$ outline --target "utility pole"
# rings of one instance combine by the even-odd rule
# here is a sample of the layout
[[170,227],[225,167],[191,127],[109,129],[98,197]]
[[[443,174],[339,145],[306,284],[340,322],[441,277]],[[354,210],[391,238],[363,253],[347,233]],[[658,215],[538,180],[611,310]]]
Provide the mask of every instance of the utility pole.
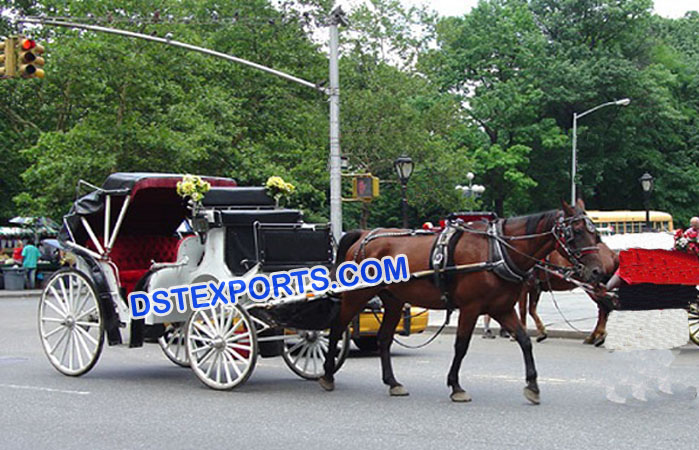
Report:
[[329,84],[330,122],[330,216],[332,231],[335,241],[339,242],[342,235],[342,229],[343,223],[342,219],[341,160],[340,135],[340,109],[339,64],[339,34],[338,29],[339,25],[348,25],[347,19],[340,6],[331,12],[329,23]]

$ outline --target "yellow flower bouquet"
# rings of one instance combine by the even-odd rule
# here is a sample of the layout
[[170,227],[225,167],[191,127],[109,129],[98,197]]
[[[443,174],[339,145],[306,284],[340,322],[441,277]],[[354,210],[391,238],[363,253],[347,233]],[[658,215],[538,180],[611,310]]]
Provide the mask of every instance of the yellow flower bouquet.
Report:
[[276,206],[278,207],[280,202],[280,198],[289,198],[291,194],[295,191],[295,186],[292,184],[284,181],[281,177],[277,176],[272,176],[268,178],[265,184],[268,194],[275,199]]
[[189,198],[189,205],[194,215],[196,215],[197,210],[201,207],[201,202],[203,199],[205,194],[210,190],[211,186],[209,182],[202,180],[200,176],[186,174],[176,185],[177,194],[185,199]]

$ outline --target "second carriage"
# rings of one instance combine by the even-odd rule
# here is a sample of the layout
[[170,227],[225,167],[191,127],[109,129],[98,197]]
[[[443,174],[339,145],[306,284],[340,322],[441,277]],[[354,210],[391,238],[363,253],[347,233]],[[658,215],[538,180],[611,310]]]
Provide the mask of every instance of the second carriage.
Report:
[[[39,309],[39,332],[44,349],[52,365],[65,375],[78,376],[88,372],[98,361],[106,338],[108,344],[139,347],[150,340],[157,340],[168,358],[178,365],[190,367],[202,382],[214,389],[231,389],[247,380],[255,366],[258,356],[282,356],[289,368],[302,378],[313,379],[320,377],[328,343],[325,331],[337,312],[338,304],[328,296],[309,299],[298,296],[274,305],[255,303],[244,297],[234,304],[221,304],[206,310],[173,312],[163,317],[150,313],[136,320],[132,317],[127,300],[128,293],[204,282],[228,280],[237,277],[248,280],[259,273],[322,265],[329,267],[333,261],[333,245],[329,226],[325,224],[306,224],[299,210],[278,208],[263,188],[237,186],[233,179],[204,177],[212,186],[194,214],[175,190],[181,174],[116,173],[109,176],[100,188],[81,182],[92,191],[78,198],[63,223],[60,241],[65,250],[77,255],[77,264],[56,273],[47,283],[41,297]],[[339,343],[336,365],[338,369],[348,355],[349,331]]]

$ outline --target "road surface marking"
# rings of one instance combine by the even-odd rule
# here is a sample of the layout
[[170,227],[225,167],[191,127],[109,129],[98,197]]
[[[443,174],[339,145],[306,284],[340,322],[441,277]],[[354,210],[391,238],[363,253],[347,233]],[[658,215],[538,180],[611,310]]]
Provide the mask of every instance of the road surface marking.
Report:
[[88,395],[91,393],[87,391],[82,391],[66,390],[35,386],[31,386],[10,384],[0,384],[0,388],[20,389],[29,390],[33,390],[45,392],[52,392],[69,394],[80,395]]

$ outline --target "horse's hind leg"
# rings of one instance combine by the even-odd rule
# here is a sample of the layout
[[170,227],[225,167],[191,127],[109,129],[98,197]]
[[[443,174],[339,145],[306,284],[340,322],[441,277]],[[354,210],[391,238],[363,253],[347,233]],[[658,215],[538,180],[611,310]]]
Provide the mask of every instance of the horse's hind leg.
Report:
[[384,383],[389,386],[389,394],[392,396],[405,396],[409,395],[408,391],[396,379],[393,372],[390,354],[390,350],[397,325],[400,321],[404,303],[395,298],[390,292],[383,290],[379,294],[384,306],[384,313],[377,337],[382,369],[382,379]]
[[467,352],[475,324],[478,316],[477,312],[467,310],[463,307],[460,311],[458,328],[454,346],[455,350],[453,361],[448,374],[447,385],[453,389],[450,397],[453,402],[467,402],[471,401],[470,395],[460,386],[459,379],[459,373],[462,361]]
[[527,385],[523,391],[526,399],[535,404],[540,404],[540,393],[537,382],[537,372],[535,366],[533,355],[531,340],[519,323],[515,311],[513,310],[505,316],[495,317],[501,325],[511,333],[514,334],[517,341],[521,348],[524,357]]
[[319,378],[319,383],[323,389],[331,392],[334,388],[335,358],[337,351],[337,345],[344,331],[347,327],[352,319],[367,303],[376,293],[376,289],[370,289],[360,291],[346,292],[342,297],[340,312],[338,316],[331,327],[328,346],[328,350],[325,357],[324,368],[324,375]]

